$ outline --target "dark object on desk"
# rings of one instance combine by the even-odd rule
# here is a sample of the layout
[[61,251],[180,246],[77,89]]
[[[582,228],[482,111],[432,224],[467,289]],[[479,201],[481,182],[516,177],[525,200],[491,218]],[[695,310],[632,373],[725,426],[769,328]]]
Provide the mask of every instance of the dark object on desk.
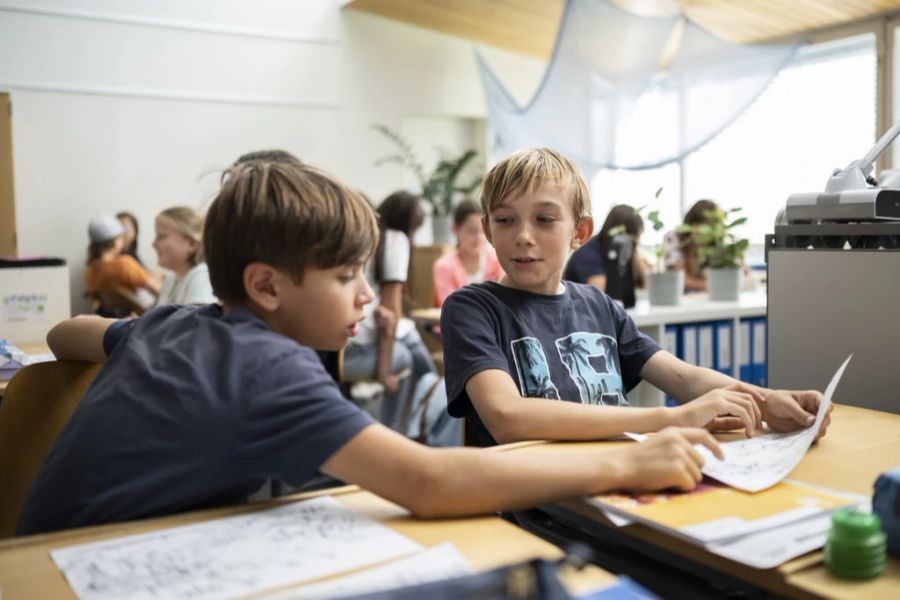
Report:
[[881,474],[875,482],[872,506],[873,512],[877,514],[881,522],[882,528],[887,536],[887,551],[894,556],[900,556],[900,467],[896,467]]
[[501,600],[510,599],[533,600],[566,600],[572,598],[557,577],[558,564],[541,559],[537,559],[529,562],[467,576],[421,584],[403,588],[371,593],[351,597],[358,600],[418,600],[424,598],[431,600],[456,600],[462,598],[480,600]]
[[63,258],[51,257],[24,257],[20,258],[0,257],[0,269],[8,268],[13,269],[32,267],[55,266],[63,266],[67,263]]
[[636,304],[634,269],[634,238],[626,233],[610,237],[609,247],[605,249],[604,258],[604,268],[606,275],[606,293],[611,297],[622,302],[625,308],[631,308]]

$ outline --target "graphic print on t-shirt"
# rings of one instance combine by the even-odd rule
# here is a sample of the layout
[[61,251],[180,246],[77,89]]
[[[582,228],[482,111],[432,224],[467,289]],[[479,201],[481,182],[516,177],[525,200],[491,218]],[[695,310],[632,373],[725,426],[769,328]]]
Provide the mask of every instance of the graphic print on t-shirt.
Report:
[[623,381],[614,357],[617,353],[617,341],[611,336],[596,333],[576,332],[557,340],[555,344],[562,361],[579,390],[582,403],[597,405],[628,405],[623,393]]
[[551,380],[549,365],[541,343],[538,339],[531,337],[526,337],[511,341],[512,354],[515,360],[520,387],[520,393],[525,397],[560,399],[558,390]]
[[[555,346],[568,375],[579,391],[581,402],[585,404],[602,405],[627,405],[623,390],[623,381],[615,360],[617,353],[617,340],[611,336],[586,332],[576,332],[555,341]],[[519,381],[520,393],[525,397],[560,399],[558,388],[552,380],[550,367],[541,342],[532,336],[511,341],[511,346]]]

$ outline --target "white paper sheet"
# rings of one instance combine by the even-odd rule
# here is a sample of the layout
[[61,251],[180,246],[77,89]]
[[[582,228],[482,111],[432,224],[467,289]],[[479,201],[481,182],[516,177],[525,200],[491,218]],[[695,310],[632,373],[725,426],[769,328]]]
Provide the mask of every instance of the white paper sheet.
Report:
[[322,497],[269,509],[181,527],[52,550],[50,554],[80,599],[96,600],[189,598],[195,599],[236,597],[373,564],[421,550],[422,546],[363,515],[346,508],[330,497]]
[[[852,356],[851,354],[838,369],[827,387],[814,424],[808,427],[785,433],[768,433],[745,439],[720,444],[726,460],[719,460],[708,449],[699,445],[694,445],[704,458],[703,474],[735,488],[751,492],[757,492],[768,488],[782,480],[793,470],[803,457],[814,440],[822,422],[830,409],[832,396]],[[632,439],[643,440],[648,436],[626,433]]]
[[330,598],[381,591],[467,575],[473,572],[467,561],[452,543],[443,543],[411,556],[393,561],[388,564],[329,581],[296,588],[283,592],[260,597],[256,600],[290,600]]

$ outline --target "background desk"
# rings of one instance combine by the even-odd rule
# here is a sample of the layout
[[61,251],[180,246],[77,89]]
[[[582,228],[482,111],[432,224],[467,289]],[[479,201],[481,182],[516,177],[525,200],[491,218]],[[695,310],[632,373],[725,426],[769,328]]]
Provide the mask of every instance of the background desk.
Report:
[[[600,510],[579,499],[542,507],[541,512],[550,516],[543,524],[532,521],[534,529],[549,528],[541,533],[557,539],[577,532],[596,542],[602,539],[605,544],[619,544],[628,552],[642,557],[642,561],[657,562],[665,569],[680,561],[687,564],[676,565],[687,574],[709,579],[722,575],[723,585],[733,580],[779,595],[801,598],[900,598],[900,558],[890,557],[886,570],[879,578],[866,582],[852,582],[831,576],[821,562],[821,551],[797,558],[775,569],[761,570],[748,567],[709,553],[697,546],[681,541],[654,529],[638,524],[617,528],[608,522]],[[789,477],[795,480],[871,497],[874,481],[880,473],[900,464],[900,415],[846,406],[836,406],[828,433],[818,444],[814,445]],[[573,444],[522,445],[512,450],[522,452],[553,452]],[[611,447],[614,443],[594,442],[577,445]]]
[[[394,530],[428,547],[447,541],[454,543],[476,572],[535,558],[555,559],[562,556],[560,550],[551,544],[497,517],[486,517],[424,521],[412,518],[403,508],[353,486],[297,495],[261,504],[196,512],[150,520],[100,526],[0,541],[0,590],[3,600],[42,598],[75,598],[74,593],[49,556],[49,550],[60,547],[187,524],[273,506],[280,503],[324,495],[332,495],[344,505],[368,515]],[[615,577],[597,567],[591,567],[576,573],[567,573],[563,580],[572,593],[580,593],[612,583]]]
[[[29,354],[40,354],[49,353],[50,351],[49,347],[43,343],[38,344],[15,344],[18,348]],[[0,400],[2,398],[10,380],[11,379],[0,379]]]

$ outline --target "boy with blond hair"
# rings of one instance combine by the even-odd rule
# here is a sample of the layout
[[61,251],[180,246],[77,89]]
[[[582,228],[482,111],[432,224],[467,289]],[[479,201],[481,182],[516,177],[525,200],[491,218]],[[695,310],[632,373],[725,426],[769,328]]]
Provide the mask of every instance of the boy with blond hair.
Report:
[[269,477],[299,486],[319,471],[366,488],[423,516],[457,516],[530,506],[553,500],[623,488],[646,490],[673,487],[692,489],[699,480],[702,460],[691,444],[701,443],[722,456],[711,434],[699,429],[673,429],[640,446],[547,455],[489,453],[467,448],[438,449],[422,446],[381,425],[343,397],[312,349],[337,350],[353,335],[373,294],[362,267],[377,245],[378,229],[375,212],[359,194],[320,170],[298,162],[275,162],[253,158],[233,166],[224,174],[222,189],[208,211],[203,238],[212,286],[222,305],[160,307],[131,322],[94,318],[73,318],[54,327],[47,340],[59,359],[106,361],[38,472],[17,527],[20,534],[162,515],[243,501]]
[[[464,418],[483,446],[529,439],[579,440],[612,437],[627,432],[652,432],[671,425],[701,427],[716,431],[743,428],[749,437],[764,419],[772,429],[783,432],[812,424],[822,396],[818,391],[774,391],[743,384],[719,372],[687,364],[661,349],[656,342],[638,330],[629,316],[615,301],[594,287],[561,280],[568,254],[589,240],[593,229],[587,185],[574,163],[553,150],[543,148],[518,151],[496,164],[484,179],[482,197],[484,231],[495,249],[506,276],[497,283],[489,282],[468,286],[451,294],[442,308],[441,322],[449,413]],[[628,408],[625,394],[644,378],[682,403],[678,408]],[[820,436],[829,423],[825,419]]]

